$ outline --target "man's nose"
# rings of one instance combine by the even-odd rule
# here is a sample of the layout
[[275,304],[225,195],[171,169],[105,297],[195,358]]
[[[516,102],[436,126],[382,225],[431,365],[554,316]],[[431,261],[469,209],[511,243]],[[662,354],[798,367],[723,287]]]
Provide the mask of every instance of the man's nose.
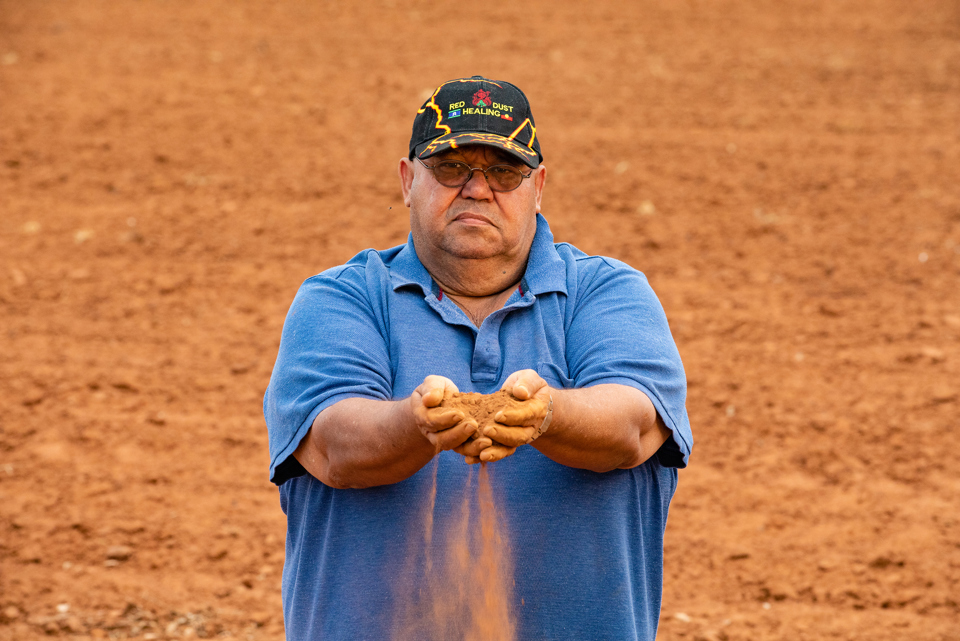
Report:
[[470,179],[463,186],[461,190],[461,196],[465,198],[470,198],[478,200],[484,200],[491,199],[493,192],[489,185],[485,173],[478,168],[473,168]]

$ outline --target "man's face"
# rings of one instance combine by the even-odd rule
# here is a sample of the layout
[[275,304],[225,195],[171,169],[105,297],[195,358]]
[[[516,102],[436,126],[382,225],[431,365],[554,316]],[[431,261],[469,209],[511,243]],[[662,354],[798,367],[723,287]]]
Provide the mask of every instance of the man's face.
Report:
[[[496,192],[491,190],[483,173],[475,170],[468,182],[461,187],[447,187],[439,183],[430,171],[418,161],[404,158],[400,163],[400,173],[404,202],[411,210],[411,230],[417,250],[439,258],[482,259],[497,257],[522,259],[526,257],[536,230],[536,214],[539,210],[547,169],[542,164],[512,192]],[[495,147],[472,145],[445,152],[423,161],[430,166],[442,160],[453,160],[467,163],[471,167],[487,168],[494,165],[510,164],[525,174],[531,173],[530,168]]]

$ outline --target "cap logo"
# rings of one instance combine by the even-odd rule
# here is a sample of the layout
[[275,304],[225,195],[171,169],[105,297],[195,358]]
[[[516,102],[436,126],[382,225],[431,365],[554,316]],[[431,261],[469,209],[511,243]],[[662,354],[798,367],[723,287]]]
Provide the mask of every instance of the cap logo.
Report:
[[490,99],[490,92],[480,89],[473,95],[472,102],[473,105],[479,107],[485,107],[489,106],[493,102]]

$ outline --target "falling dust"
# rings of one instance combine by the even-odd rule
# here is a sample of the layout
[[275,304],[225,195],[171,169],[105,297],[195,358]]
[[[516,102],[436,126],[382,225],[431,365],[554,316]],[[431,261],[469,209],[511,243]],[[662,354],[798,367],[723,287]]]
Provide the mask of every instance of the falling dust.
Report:
[[511,610],[513,596],[512,563],[508,540],[498,515],[486,463],[469,469],[464,499],[455,514],[450,514],[452,522],[438,534],[434,519],[436,504],[438,462],[433,465],[433,479],[422,521],[423,533],[421,550],[410,550],[409,563],[421,558],[423,565],[423,581],[416,589],[408,586],[397,594],[397,614],[394,625],[393,641],[459,640],[466,641],[516,641],[516,623]]

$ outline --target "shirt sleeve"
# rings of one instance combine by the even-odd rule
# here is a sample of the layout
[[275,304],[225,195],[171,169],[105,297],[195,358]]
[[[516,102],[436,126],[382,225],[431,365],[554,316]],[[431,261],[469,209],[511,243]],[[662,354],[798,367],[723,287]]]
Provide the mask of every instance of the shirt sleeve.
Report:
[[567,363],[575,387],[587,387],[604,383],[615,383],[631,386],[645,393],[650,399],[672,435],[657,454],[661,464],[670,467],[686,467],[693,442],[686,406],[686,378],[678,350],[671,334],[664,310],[644,275],[626,264],[612,259],[599,257],[588,261],[582,261],[575,306],[567,331]]
[[392,380],[385,325],[368,294],[363,266],[343,266],[306,280],[298,292],[286,317],[277,358],[264,399],[264,413],[268,430],[270,454],[270,479],[279,485],[289,478],[306,473],[292,455],[319,413],[340,400],[351,397],[362,397],[385,400],[391,397]]

